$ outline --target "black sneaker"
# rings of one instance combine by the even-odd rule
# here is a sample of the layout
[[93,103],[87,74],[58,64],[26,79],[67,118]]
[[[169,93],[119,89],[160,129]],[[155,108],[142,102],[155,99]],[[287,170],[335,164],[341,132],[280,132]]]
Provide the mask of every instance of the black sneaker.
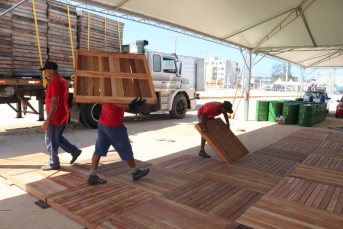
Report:
[[58,170],[60,169],[60,165],[56,166],[52,165],[49,164],[49,165],[42,166],[41,169],[43,171]]
[[149,173],[150,169],[148,168],[145,169],[141,170],[138,169],[137,172],[132,174],[132,177],[134,181],[136,181],[141,180],[139,179],[145,176]]
[[80,150],[73,156],[72,157],[72,161],[71,159],[70,164],[73,164],[82,152],[82,150]]
[[199,156],[206,158],[211,158],[211,156],[206,153],[205,150],[200,150],[199,152]]
[[89,177],[87,181],[87,184],[90,185],[104,184],[108,181],[106,179],[100,178],[96,175],[92,176],[93,175],[89,175]]

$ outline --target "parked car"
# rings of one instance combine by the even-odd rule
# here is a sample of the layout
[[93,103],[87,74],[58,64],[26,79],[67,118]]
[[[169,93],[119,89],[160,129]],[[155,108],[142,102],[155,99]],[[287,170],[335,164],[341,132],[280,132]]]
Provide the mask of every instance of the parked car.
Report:
[[325,103],[327,104],[327,108],[326,112],[329,113],[329,107],[331,102],[332,102],[331,98],[329,98],[326,92],[322,91],[317,91],[318,90],[314,91],[308,91],[304,94],[303,98],[309,96],[307,97],[313,96],[313,101],[316,102],[320,102],[320,96],[323,95],[325,96]]
[[342,100],[337,100],[338,104],[336,108],[336,110],[335,117],[338,118],[341,116],[343,116],[343,95],[341,99]]

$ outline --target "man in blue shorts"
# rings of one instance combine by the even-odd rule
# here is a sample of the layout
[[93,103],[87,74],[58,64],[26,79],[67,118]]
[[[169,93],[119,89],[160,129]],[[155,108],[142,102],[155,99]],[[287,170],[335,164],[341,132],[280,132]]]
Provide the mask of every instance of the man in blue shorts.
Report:
[[99,178],[96,174],[96,172],[101,156],[106,156],[110,145],[112,145],[118,153],[122,160],[127,161],[129,168],[130,166],[132,176],[134,181],[137,181],[141,178],[145,176],[149,173],[149,168],[141,170],[137,169],[136,167],[131,145],[128,137],[127,130],[123,123],[125,109],[133,109],[144,105],[146,100],[136,98],[132,101],[130,105],[115,104],[103,104],[98,126],[98,137],[95,148],[95,151],[93,155],[90,173],[87,183],[89,185],[103,184],[107,182],[107,179]]
[[[230,128],[230,124],[229,122],[227,113],[233,114],[232,105],[229,101],[224,101],[223,103],[217,102],[210,102],[203,105],[198,111],[198,119],[199,123],[203,123],[203,128],[202,133],[206,132],[207,128],[206,121],[213,119],[217,116],[221,114],[223,114],[228,127],[229,128]],[[201,145],[199,153],[199,156],[206,158],[210,158],[210,156],[205,152],[204,148],[206,141],[202,136],[201,141]]]

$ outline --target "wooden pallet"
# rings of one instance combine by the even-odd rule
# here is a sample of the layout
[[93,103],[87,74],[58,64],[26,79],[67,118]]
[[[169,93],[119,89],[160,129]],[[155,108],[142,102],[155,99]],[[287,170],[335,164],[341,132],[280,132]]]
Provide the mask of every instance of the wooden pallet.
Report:
[[260,198],[264,195],[264,194],[221,182],[203,178],[197,181],[194,181],[163,195],[164,197],[177,202],[218,216],[224,218],[235,221],[237,218]]
[[81,50],[77,50],[77,65],[75,72],[74,97],[74,102],[99,103],[130,104],[134,98],[139,97],[146,99],[146,104],[155,104],[157,100],[148,65],[145,55],[119,53]]
[[108,221],[106,221],[98,226],[97,229],[129,228],[145,229],[152,228],[198,228],[209,229],[207,228],[220,229],[225,228],[232,222],[213,215],[175,202],[161,197],[159,197],[143,204],[118,216],[112,218]]
[[[105,176],[105,177],[117,175],[123,173],[131,171],[126,161],[122,161],[119,155],[115,153],[116,154],[111,154],[105,157],[102,157],[99,163],[98,167],[97,172]],[[83,160],[73,164],[76,166],[79,166],[88,170],[89,171],[91,167],[91,160],[87,159],[89,160]],[[139,168],[145,167],[151,165],[151,163],[143,162],[139,160],[135,159],[136,167]]]
[[341,214],[343,214],[343,195],[342,188],[306,180],[298,178],[290,177],[285,177],[282,181],[271,190],[267,193],[270,195],[300,203],[309,206],[322,209]]
[[268,146],[270,148],[278,149],[281,150],[285,150],[289,151],[298,152],[306,154],[310,154],[316,147],[316,146],[304,144],[291,142],[285,141],[278,141]]
[[248,168],[241,166],[228,164],[206,175],[205,178],[212,179],[221,182],[230,184],[262,193],[266,193],[283,179],[284,176],[274,174],[258,170]]
[[321,228],[334,229],[341,228],[343,224],[343,217],[339,214],[316,208],[292,201],[286,200],[269,195],[265,195],[241,216],[236,221],[252,228]]
[[179,157],[162,162],[156,164],[159,166],[167,168],[173,170],[194,175],[201,176],[201,177],[225,165],[225,163],[214,160],[208,159],[203,158],[198,156],[185,155],[180,157]]
[[268,147],[265,147],[253,153],[255,154],[259,154],[277,158],[288,160],[291,160],[297,162],[301,162],[309,155],[299,152],[290,151],[286,150],[282,150]]
[[188,183],[195,180],[200,179],[192,175],[179,172],[173,170],[160,167],[160,166],[153,165],[149,167],[150,171],[148,175],[138,182],[132,180],[132,176],[130,172],[124,173],[111,177],[122,182],[128,184],[137,188],[142,189],[148,191],[157,195],[162,195],[168,192]]
[[234,162],[235,165],[245,166],[246,167],[276,174],[285,176],[295,168],[299,163],[294,161],[281,159],[262,155],[253,153],[246,156],[237,161]]
[[202,133],[203,125],[200,123],[196,124],[195,127],[197,129],[223,162],[232,162],[241,158],[249,153],[249,152],[239,139],[235,135],[224,123],[221,118],[217,118],[212,120],[206,121],[207,129],[206,133]]

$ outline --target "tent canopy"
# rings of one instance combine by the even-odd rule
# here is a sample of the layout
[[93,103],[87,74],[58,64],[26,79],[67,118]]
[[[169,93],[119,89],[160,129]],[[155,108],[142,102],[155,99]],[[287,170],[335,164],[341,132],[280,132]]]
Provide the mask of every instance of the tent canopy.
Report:
[[151,0],[147,1],[137,0],[76,0],[80,2],[105,9],[113,10],[136,17],[170,26],[246,49],[256,53],[264,54],[284,60],[303,67],[343,67],[343,0],[289,0],[285,1],[265,0],[205,0],[201,1],[195,0],[176,0],[172,1],[160,0]]

